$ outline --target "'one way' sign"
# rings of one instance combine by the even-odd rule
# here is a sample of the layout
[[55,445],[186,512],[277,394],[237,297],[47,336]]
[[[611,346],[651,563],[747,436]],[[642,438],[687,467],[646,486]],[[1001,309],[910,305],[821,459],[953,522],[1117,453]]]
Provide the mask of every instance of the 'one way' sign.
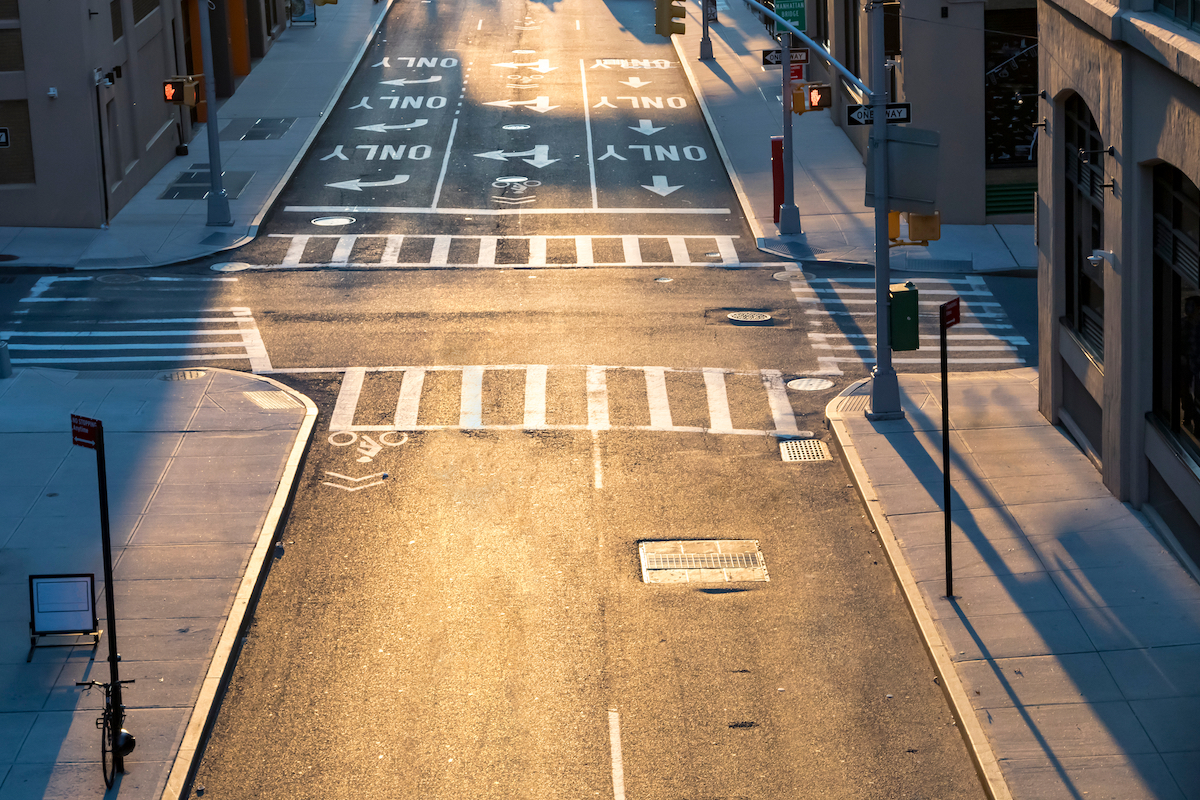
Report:
[[[911,103],[887,103],[885,112],[885,116],[887,124],[898,124],[911,122]],[[872,123],[873,115],[871,107],[863,105],[847,105],[847,125],[867,125]]]

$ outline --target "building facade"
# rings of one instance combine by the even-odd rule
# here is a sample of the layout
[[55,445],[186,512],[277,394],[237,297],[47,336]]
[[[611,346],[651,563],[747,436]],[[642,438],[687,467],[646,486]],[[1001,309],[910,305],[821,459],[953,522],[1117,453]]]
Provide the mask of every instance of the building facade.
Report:
[[[164,102],[161,81],[174,74],[201,74],[198,0],[0,0],[0,227],[102,227],[192,138],[192,124],[203,121],[206,108],[186,109]],[[286,24],[284,0],[219,0],[212,15],[217,98],[232,94],[238,78],[249,73],[254,57],[261,57]]]
[[1114,495],[1146,511],[1151,520],[1196,561],[1200,558],[1200,191],[1200,1],[1121,0],[1039,0],[1039,62],[1045,97],[1038,102],[1047,124],[1039,143],[1038,196],[1040,404],[1044,415],[1069,430],[1093,460]]

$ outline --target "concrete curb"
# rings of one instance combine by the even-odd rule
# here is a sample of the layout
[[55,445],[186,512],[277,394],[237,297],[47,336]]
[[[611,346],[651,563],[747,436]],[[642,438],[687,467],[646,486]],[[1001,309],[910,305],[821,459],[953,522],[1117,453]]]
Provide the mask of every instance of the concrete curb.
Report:
[[204,735],[214,721],[219,707],[219,697],[233,669],[238,643],[249,620],[250,610],[266,572],[266,568],[276,534],[283,521],[283,513],[288,504],[316,422],[317,408],[308,397],[272,378],[210,367],[212,371],[231,372],[265,382],[301,401],[305,408],[305,416],[287,459],[274,499],[262,526],[227,619],[170,771],[161,800],[179,800],[185,796],[190,787]]
[[866,378],[854,383],[830,401],[826,408],[826,422],[842,461],[851,477],[869,519],[884,549],[926,650],[933,663],[942,689],[957,723],[985,792],[991,800],[1012,800],[1012,796],[990,743],[972,707],[949,652],[921,595],[916,582],[882,510],[857,450],[853,445],[840,408],[843,400],[852,395],[863,395],[862,388],[869,385],[870,379]]

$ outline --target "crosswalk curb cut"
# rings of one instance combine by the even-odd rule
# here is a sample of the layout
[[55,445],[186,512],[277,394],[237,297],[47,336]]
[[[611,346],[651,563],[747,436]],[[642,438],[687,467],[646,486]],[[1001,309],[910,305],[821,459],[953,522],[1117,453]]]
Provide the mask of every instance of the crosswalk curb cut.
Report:
[[232,605],[175,757],[162,796],[162,800],[179,800],[189,795],[205,739],[215,722],[221,699],[235,666],[240,641],[250,620],[252,610],[268,571],[267,567],[277,533],[286,521],[286,512],[291,503],[304,457],[312,437],[317,417],[317,407],[307,396],[271,378],[206,366],[209,371],[229,373],[260,381],[288,394],[304,406],[305,414],[284,465],[274,499],[261,528]]
[[887,556],[888,562],[904,595],[906,603],[939,679],[939,683],[946,698],[984,790],[991,800],[1012,800],[1012,796],[990,743],[975,714],[950,654],[922,597],[914,577],[884,514],[846,424],[841,407],[847,397],[864,395],[862,390],[871,383],[869,378],[857,381],[831,400],[826,409],[826,423],[839,456],[851,477],[869,520]]

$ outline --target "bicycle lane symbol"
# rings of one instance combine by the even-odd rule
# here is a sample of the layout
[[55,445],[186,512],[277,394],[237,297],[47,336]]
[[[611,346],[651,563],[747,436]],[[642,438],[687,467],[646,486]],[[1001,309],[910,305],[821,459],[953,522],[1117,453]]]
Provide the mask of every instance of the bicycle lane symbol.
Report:
[[398,447],[408,442],[408,434],[398,431],[386,431],[378,435],[378,441],[367,435],[362,435],[349,431],[338,431],[329,435],[328,442],[335,447],[347,447],[353,445],[357,442],[358,463],[369,463],[386,447]]

